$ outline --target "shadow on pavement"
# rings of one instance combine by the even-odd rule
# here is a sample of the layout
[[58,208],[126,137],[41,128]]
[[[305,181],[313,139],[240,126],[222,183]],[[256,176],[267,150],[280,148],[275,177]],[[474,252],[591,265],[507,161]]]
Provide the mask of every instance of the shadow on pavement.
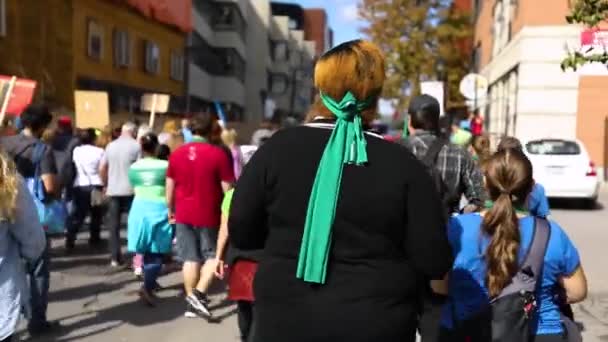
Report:
[[153,308],[147,307],[134,296],[132,301],[96,311],[85,312],[81,316],[91,316],[77,321],[73,323],[65,323],[67,319],[62,319],[62,329],[57,334],[29,339],[28,341],[35,342],[55,342],[78,341],[87,337],[101,334],[126,324],[138,327],[143,327],[160,323],[164,323],[175,319],[183,314],[184,310],[184,303],[183,299],[178,297],[160,298],[157,302],[157,306]]
[[551,209],[574,211],[586,210],[587,211],[600,211],[604,209],[604,205],[600,202],[592,203],[588,201],[576,199],[550,199],[549,201]]
[[51,291],[49,295],[49,303],[74,300],[101,295],[102,294],[116,291],[137,281],[135,278],[131,278],[112,283],[98,283],[82,286]]

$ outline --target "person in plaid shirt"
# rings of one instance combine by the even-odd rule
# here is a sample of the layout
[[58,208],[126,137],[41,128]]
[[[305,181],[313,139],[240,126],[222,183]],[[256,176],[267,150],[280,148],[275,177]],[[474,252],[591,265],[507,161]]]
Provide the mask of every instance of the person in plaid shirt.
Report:
[[[436,164],[436,170],[440,175],[449,194],[440,194],[447,197],[448,214],[452,214],[460,212],[460,200],[464,194],[469,204],[462,210],[466,212],[474,212],[483,208],[485,196],[485,191],[483,185],[483,177],[480,169],[473,159],[469,152],[462,148],[446,142],[437,155]],[[419,160],[423,160],[430,148],[437,139],[443,139],[440,124],[440,107],[438,102],[434,97],[427,95],[422,95],[413,99],[408,110],[410,137],[401,141]],[[422,282],[419,315],[418,329],[423,341],[437,341],[442,307],[445,301],[445,296],[433,293],[427,282]]]
[[[456,213],[460,211],[459,205],[462,196],[466,197],[468,204],[463,211],[470,212],[475,211],[483,207],[485,196],[485,191],[483,185],[483,177],[480,169],[473,159],[469,152],[462,148],[451,144],[446,144],[438,154],[436,167],[453,199],[449,204],[449,213]],[[419,159],[423,159],[430,147],[439,136],[440,126],[439,122],[440,110],[438,101],[430,95],[421,95],[411,101],[409,109],[409,124],[410,136],[401,142]]]

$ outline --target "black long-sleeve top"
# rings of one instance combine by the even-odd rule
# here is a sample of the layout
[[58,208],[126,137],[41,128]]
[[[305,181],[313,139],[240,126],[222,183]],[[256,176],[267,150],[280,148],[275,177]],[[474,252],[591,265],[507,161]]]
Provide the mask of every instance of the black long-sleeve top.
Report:
[[414,336],[417,290],[420,279],[442,278],[451,266],[452,258],[445,231],[445,221],[440,215],[442,208],[431,178],[421,163],[403,146],[385,141],[380,137],[366,134],[369,163],[365,166],[345,165],[333,229],[327,278],[324,285],[313,285],[296,278],[296,269],[309,197],[321,156],[332,131],[326,127],[303,126],[279,131],[256,152],[242,173],[234,194],[229,221],[230,242],[239,249],[264,249],[254,286],[255,298],[255,342],[316,341],[408,341]]

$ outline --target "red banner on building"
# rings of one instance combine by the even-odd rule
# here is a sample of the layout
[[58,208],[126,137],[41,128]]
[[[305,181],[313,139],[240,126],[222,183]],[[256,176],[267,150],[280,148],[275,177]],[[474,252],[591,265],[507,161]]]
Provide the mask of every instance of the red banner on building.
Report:
[[192,19],[192,0],[112,0],[115,2],[128,4],[131,7],[137,9],[138,12],[147,17],[155,20],[159,22],[177,27],[182,31],[188,33],[193,30]]
[[0,75],[0,87],[3,91],[0,92],[0,103],[4,102],[4,96],[9,96],[7,110],[6,108],[6,113],[19,116],[32,101],[37,83],[33,80],[20,78],[17,78],[16,82],[10,94],[6,94],[8,91],[8,87],[12,77],[3,75]]

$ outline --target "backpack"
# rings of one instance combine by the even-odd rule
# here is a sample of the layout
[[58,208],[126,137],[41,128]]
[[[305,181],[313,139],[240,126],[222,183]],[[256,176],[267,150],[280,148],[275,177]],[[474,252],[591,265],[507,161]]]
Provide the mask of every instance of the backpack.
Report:
[[533,340],[536,326],[533,319],[537,312],[537,303],[536,292],[540,286],[544,258],[550,237],[550,226],[547,220],[536,217],[532,244],[524,260],[509,285],[504,288],[498,296],[491,300],[490,305],[474,316],[464,321],[458,322],[455,314],[453,314],[454,324],[453,336],[450,336],[450,341],[487,342],[528,342]]
[[437,167],[437,163],[438,157],[442,149],[450,143],[447,140],[442,138],[437,138],[430,146],[427,152],[421,160],[421,161],[426,168],[431,177],[442,202],[446,217],[455,212],[453,196],[451,190],[446,184],[439,169]]

